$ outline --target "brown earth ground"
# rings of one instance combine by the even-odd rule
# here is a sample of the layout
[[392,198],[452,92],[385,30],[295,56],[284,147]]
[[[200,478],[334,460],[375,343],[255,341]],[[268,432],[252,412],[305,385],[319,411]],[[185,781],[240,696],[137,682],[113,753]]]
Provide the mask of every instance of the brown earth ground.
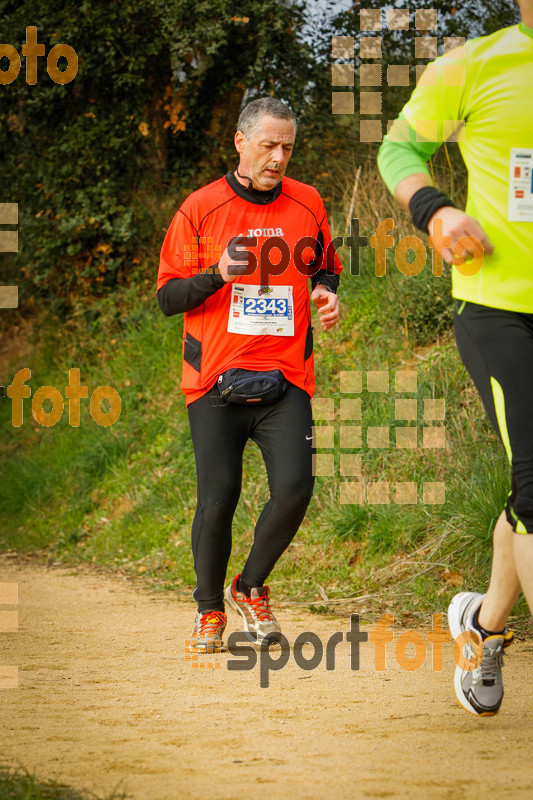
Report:
[[[47,568],[4,558],[0,560],[0,583],[18,583],[19,630],[1,634],[0,664],[18,666],[18,688],[0,688],[0,765],[23,765],[42,779],[56,779],[80,789],[104,794],[119,786],[136,800],[222,799],[251,798],[264,791],[272,798],[431,798],[513,798],[533,797],[533,733],[530,642],[515,642],[505,670],[506,698],[498,716],[487,718],[473,717],[458,705],[453,690],[454,665],[451,644],[445,644],[443,672],[432,671],[430,650],[419,670],[408,672],[396,662],[394,644],[387,644],[386,670],[375,671],[375,645],[369,642],[361,646],[361,670],[351,671],[348,642],[337,645],[335,671],[325,670],[325,658],[317,669],[306,673],[295,664],[293,651],[284,669],[270,673],[270,688],[260,688],[259,662],[251,671],[228,671],[229,653],[202,658],[203,669],[184,658],[184,640],[190,635],[195,606],[140,592],[118,578],[69,569]],[[303,631],[315,631],[324,644],[335,631],[348,631],[348,618],[326,619],[290,608],[277,609],[290,643]],[[240,627],[231,610],[227,633]]]

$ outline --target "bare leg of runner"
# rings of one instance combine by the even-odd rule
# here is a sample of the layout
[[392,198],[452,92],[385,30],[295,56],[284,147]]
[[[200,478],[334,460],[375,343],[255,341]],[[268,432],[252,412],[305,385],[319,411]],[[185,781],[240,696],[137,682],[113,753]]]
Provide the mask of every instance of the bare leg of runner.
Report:
[[502,512],[495,526],[493,537],[494,546],[490,584],[485,597],[478,617],[479,623],[486,631],[499,631],[504,629],[509,614],[520,591],[520,583],[515,563],[515,553],[513,545],[514,532],[506,517],[505,512]]
[[533,534],[530,533],[526,534],[513,534],[513,539],[515,558],[515,562],[522,589],[526,597],[530,611],[533,615]]

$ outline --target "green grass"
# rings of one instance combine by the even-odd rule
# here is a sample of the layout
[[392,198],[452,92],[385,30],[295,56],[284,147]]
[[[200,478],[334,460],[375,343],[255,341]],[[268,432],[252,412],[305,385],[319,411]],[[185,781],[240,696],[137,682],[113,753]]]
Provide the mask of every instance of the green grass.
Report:
[[[362,465],[367,481],[390,481],[392,501],[396,481],[414,482],[421,498],[423,481],[446,484],[446,502],[435,505],[340,505],[338,475],[317,478],[314,496],[298,537],[283,556],[269,582],[279,597],[316,607],[316,602],[373,594],[377,600],[367,606],[369,614],[392,602],[398,612],[427,613],[440,610],[457,590],[457,574],[467,588],[483,587],[489,574],[491,532],[508,490],[509,478],[503,454],[455,348],[450,327],[449,278],[434,278],[428,270],[408,279],[393,266],[382,279],[373,275],[373,251],[365,251],[360,276],[349,276],[347,267],[341,284],[342,318],[337,328],[324,334],[314,319],[317,397],[335,398],[336,420],[316,423],[335,427],[335,454],[337,471],[342,423],[339,413],[341,397],[361,397],[363,432],[370,426],[391,426],[391,446],[387,449],[362,447]],[[43,343],[37,357],[30,359],[32,392],[45,383],[64,391],[69,368],[78,367],[90,395],[98,385],[115,386],[122,399],[121,417],[111,428],[100,427],[91,419],[85,399],[79,428],[69,427],[67,410],[55,427],[42,428],[31,417],[31,401],[25,400],[25,423],[18,429],[10,425],[11,402],[0,404],[3,453],[0,484],[3,547],[40,552],[50,561],[93,563],[123,570],[153,588],[189,598],[195,581],[189,538],[195,506],[195,470],[184,400],[180,392],[181,319],[166,319],[157,308],[154,288],[147,282],[118,291],[95,309],[80,307],[63,328],[45,321],[37,334]],[[234,544],[228,573],[240,571],[252,540],[254,524],[269,493],[259,449],[251,442],[245,451],[243,490],[234,521]],[[395,428],[414,423],[421,443],[425,399],[445,398],[447,449],[396,449]],[[340,394],[339,372],[353,370],[391,370],[391,393],[362,392],[356,396]],[[417,400],[417,423],[395,420],[394,372],[405,369],[418,371],[417,392],[398,396]],[[0,378],[9,384],[13,373]],[[526,614],[522,603],[517,614]]]
[[91,793],[77,791],[69,786],[53,781],[40,781],[26,770],[22,768],[13,771],[0,768],[0,800],[126,800],[127,794],[115,791],[105,797]]

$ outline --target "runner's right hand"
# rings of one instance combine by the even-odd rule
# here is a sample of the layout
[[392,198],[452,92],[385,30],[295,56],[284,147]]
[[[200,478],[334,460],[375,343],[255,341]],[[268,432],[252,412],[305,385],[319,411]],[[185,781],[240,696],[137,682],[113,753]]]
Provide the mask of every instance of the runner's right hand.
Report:
[[252,246],[257,244],[257,239],[239,235],[230,240],[226,249],[222,255],[218,263],[218,268],[221,275],[225,282],[232,282],[238,277],[247,274],[251,274],[251,264],[255,269],[255,255],[248,250],[244,249],[247,246]]
[[435,212],[428,223],[428,232],[434,238],[434,222],[437,218],[442,220],[442,236],[449,239],[449,246],[444,246],[438,241],[430,245],[436,247],[447,263],[451,264],[456,262],[453,251],[458,240],[463,237],[471,237],[479,241],[486,256],[492,254],[494,249],[486,233],[477,219],[454,207],[442,207]]

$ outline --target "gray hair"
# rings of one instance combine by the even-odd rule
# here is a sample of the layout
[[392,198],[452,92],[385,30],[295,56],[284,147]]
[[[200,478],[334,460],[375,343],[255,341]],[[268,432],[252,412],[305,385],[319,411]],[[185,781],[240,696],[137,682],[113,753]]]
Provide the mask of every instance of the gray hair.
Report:
[[288,105],[270,96],[266,96],[252,101],[241,111],[237,125],[237,130],[242,132],[246,138],[250,137],[253,133],[260,120],[265,114],[278,119],[292,120],[296,134],[297,122],[296,117]]

